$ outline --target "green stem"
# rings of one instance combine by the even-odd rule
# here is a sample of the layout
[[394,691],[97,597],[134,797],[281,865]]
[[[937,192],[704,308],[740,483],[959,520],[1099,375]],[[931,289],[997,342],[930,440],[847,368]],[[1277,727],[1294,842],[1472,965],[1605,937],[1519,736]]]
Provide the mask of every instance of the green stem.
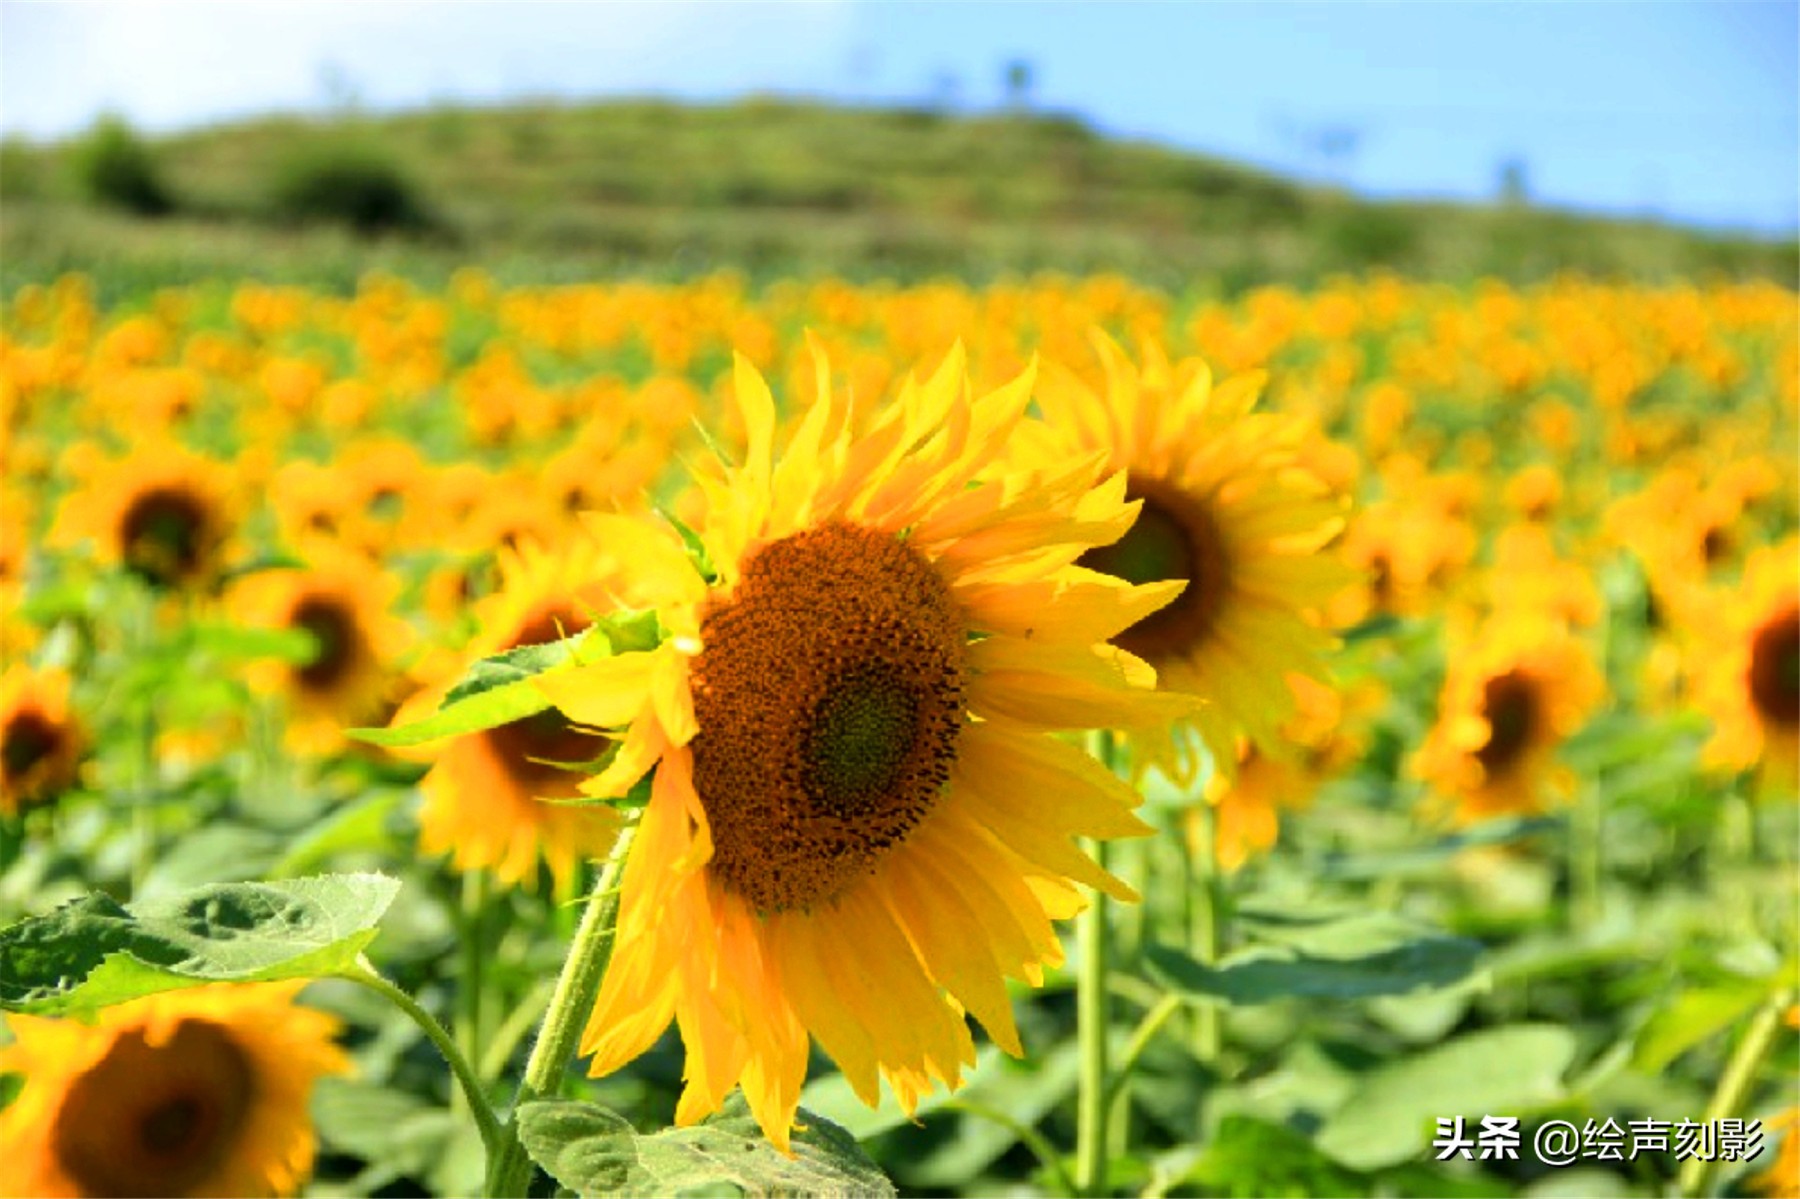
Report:
[[482,990],[485,949],[483,934],[487,893],[485,872],[472,869],[462,876],[460,935],[462,955],[461,987],[462,1001],[457,1030],[459,1044],[469,1061],[478,1060],[483,1039],[481,1026],[483,1002]]
[[1597,779],[1584,783],[1571,818],[1570,830],[1571,870],[1571,917],[1575,931],[1586,931],[1599,923],[1603,913],[1602,899],[1604,823],[1604,811],[1600,785]]
[[[1108,967],[1108,898],[1096,891],[1088,908],[1079,916],[1078,933],[1081,955],[1077,985],[1077,1009],[1080,1064],[1076,1179],[1078,1193],[1091,1196],[1105,1193],[1107,1168],[1106,1157],[1109,1007],[1106,986]],[[1096,842],[1093,854],[1103,869],[1106,864],[1103,846]]]
[[1750,797],[1748,775],[1740,775],[1736,784],[1721,802],[1715,859],[1720,874],[1725,878],[1725,900],[1729,918],[1745,935],[1754,937],[1757,931],[1756,890],[1753,859],[1755,814]]
[[[1198,960],[1210,966],[1216,964],[1221,955],[1223,938],[1221,877],[1218,865],[1217,834],[1218,819],[1216,805],[1201,797],[1195,816],[1198,830],[1197,845],[1193,847],[1193,901],[1190,934],[1193,951]],[[1194,1054],[1199,1061],[1209,1066],[1217,1062],[1221,1046],[1220,1013],[1216,1002],[1202,1001],[1195,1005],[1193,1020]]]
[[544,979],[528,993],[506,1017],[485,1044],[478,1068],[481,1077],[485,1080],[497,1079],[503,1072],[514,1050],[547,1009],[554,985],[554,980]]
[[557,983],[496,1151],[489,1155],[485,1194],[491,1197],[525,1197],[531,1176],[531,1162],[519,1138],[519,1114],[526,1104],[558,1092],[569,1060],[576,1053],[584,1020],[591,1010],[610,957],[619,902],[620,878],[635,830],[635,823],[626,824],[590,895]]
[[133,840],[132,893],[136,897],[142,890],[156,859],[156,843],[157,757],[156,753],[157,723],[154,711],[146,707],[140,729],[139,787],[133,812]]
[[1117,1064],[1110,1082],[1108,1099],[1123,1092],[1137,1062],[1163,1026],[1182,1007],[1183,999],[1179,996],[1171,994],[1163,997],[1140,1021]]
[[[1783,988],[1768,999],[1754,1017],[1726,1065],[1701,1121],[1708,1125],[1730,1117],[1742,1109],[1749,1095],[1756,1071],[1774,1038],[1784,1012],[1796,1001],[1793,989]],[[1684,1162],[1678,1176],[1678,1194],[1688,1199],[1707,1193],[1716,1163],[1693,1157]]]
[[[1085,1196],[1101,1195],[1107,1190],[1107,1129],[1109,1110],[1107,1044],[1110,1014],[1107,985],[1109,948],[1108,899],[1098,891],[1078,919],[1080,957],[1077,990],[1079,1073],[1077,1137],[1076,1191]],[[1116,739],[1109,731],[1095,734],[1095,754],[1109,770],[1118,770]],[[1106,847],[1102,841],[1092,845],[1094,857],[1103,870],[1106,866]]]
[[1042,1165],[1054,1175],[1059,1189],[1064,1193],[1075,1193],[1077,1187],[1056,1150],[1035,1128],[1000,1111],[958,1095],[944,1105],[992,1122],[1008,1130],[1037,1157]]
[[496,1116],[471,1065],[447,1030],[409,994],[377,973],[366,960],[360,958],[355,966],[336,975],[380,993],[412,1019],[445,1058],[457,1080],[477,1124],[484,1147],[491,1158],[501,1134]]

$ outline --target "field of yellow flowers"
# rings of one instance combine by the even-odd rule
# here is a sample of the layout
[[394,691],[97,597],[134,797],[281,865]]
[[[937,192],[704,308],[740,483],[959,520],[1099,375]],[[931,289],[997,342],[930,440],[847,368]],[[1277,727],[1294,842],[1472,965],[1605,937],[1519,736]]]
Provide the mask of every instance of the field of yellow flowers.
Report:
[[0,322],[0,1195],[597,1194],[1800,1195],[1796,757],[1800,754],[1800,300],[1777,285],[1419,284],[1383,273],[1220,301],[1104,277],[902,287],[811,281],[508,287],[469,269],[440,291],[373,276],[347,296],[250,283],[143,292],[103,306],[82,276],[16,290]]

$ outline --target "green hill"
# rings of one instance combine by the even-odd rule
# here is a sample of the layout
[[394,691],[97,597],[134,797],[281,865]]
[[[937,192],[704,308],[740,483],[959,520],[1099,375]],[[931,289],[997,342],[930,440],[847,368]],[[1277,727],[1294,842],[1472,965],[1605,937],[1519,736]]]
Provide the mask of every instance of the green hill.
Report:
[[1267,281],[1304,283],[1332,272],[1385,265],[1419,276],[1456,280],[1487,274],[1523,281],[1564,269],[1637,278],[1723,273],[1794,280],[1800,266],[1794,243],[1710,236],[1657,223],[1607,220],[1522,206],[1371,202],[1204,156],[1103,137],[1072,117],[1049,114],[955,116],[929,111],[844,108],[792,101],[754,100],[716,107],[642,101],[481,109],[449,107],[398,115],[263,119],[180,134],[148,144],[170,211],[151,219],[104,207],[82,193],[95,139],[42,147],[9,143],[0,154],[0,281],[5,290],[70,269],[89,270],[106,286],[152,285],[213,275],[274,277],[341,287],[369,268],[434,279],[473,262],[510,281],[552,281],[628,273],[670,277],[732,266],[756,276],[794,272],[905,279],[941,274],[981,280],[1004,272],[1117,270],[1154,283],[1232,291]]

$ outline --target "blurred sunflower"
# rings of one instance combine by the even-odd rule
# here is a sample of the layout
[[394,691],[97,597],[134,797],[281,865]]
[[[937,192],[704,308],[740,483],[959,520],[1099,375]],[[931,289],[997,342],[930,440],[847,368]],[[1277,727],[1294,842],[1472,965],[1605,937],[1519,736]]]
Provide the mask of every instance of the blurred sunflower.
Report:
[[23,1073],[24,1088],[0,1116],[0,1194],[45,1197],[141,1195],[178,1196],[276,1196],[296,1192],[311,1171],[316,1145],[307,1107],[314,1084],[321,1075],[347,1072],[351,1063],[332,1042],[338,1021],[293,1003],[302,981],[239,986],[215,985],[165,993],[103,1009],[94,1022],[9,1015],[14,1042],[0,1050],[0,1070]]
[[1432,611],[1474,554],[1477,540],[1472,527],[1432,503],[1385,500],[1359,509],[1351,519],[1341,543],[1341,555],[1362,574],[1363,584],[1340,593],[1328,607],[1331,624],[1349,625],[1377,615],[1417,617]]
[[699,534],[717,577],[703,576],[672,532],[621,517],[592,517],[598,536],[648,589],[670,638],[662,646],[541,678],[540,686],[572,720],[628,730],[612,763],[583,790],[620,796],[655,766],[651,795],[625,868],[614,953],[582,1044],[599,1076],[641,1055],[674,1019],[688,1051],[679,1123],[701,1119],[740,1083],[764,1133],[785,1150],[807,1068],[809,1032],[872,1106],[884,1075],[907,1111],[938,1081],[953,1089],[975,1056],[965,1010],[1010,1054],[1022,1053],[1003,979],[1035,982],[1062,954],[1052,923],[1084,906],[1075,882],[1134,898],[1072,841],[1146,834],[1132,790],[1050,730],[1166,724],[1191,703],[1149,691],[1154,675],[1135,657],[1101,644],[1176,595],[1179,582],[1136,587],[1068,566],[1077,556],[1124,533],[1135,515],[1121,477],[1095,489],[1092,460],[977,482],[1022,423],[1031,375],[971,400],[960,349],[922,386],[912,380],[859,432],[816,349],[817,397],[774,462],[775,406],[764,380],[740,357],[734,383],[748,436],[745,465],[702,477],[710,508]]
[[[1214,854],[1220,868],[1234,872],[1253,857],[1271,851],[1279,837],[1280,812],[1306,808],[1321,783],[1341,770],[1360,755],[1362,743],[1345,728],[1345,697],[1337,688],[1303,676],[1290,679],[1299,707],[1282,728],[1285,744],[1279,754],[1266,753],[1244,738],[1239,739],[1236,771],[1215,773],[1207,782],[1205,798],[1215,811]],[[1186,821],[1191,850],[1202,852],[1199,808],[1189,811]],[[1372,693],[1363,688],[1356,701],[1365,706]]]
[[1412,768],[1435,788],[1434,804],[1464,822],[1541,810],[1547,793],[1568,788],[1568,774],[1553,767],[1559,744],[1576,731],[1604,695],[1604,680],[1585,649],[1560,622],[1530,610],[1491,617],[1470,634],[1454,638],[1449,669],[1439,701],[1438,718],[1415,757]]
[[52,801],[75,784],[87,739],[81,725],[70,712],[68,704],[69,676],[61,670],[33,670],[21,661],[0,673],[0,814],[14,818],[31,806]]
[[1519,524],[1501,530],[1494,540],[1492,565],[1483,578],[1485,599],[1496,611],[1534,609],[1575,626],[1593,626],[1604,612],[1604,603],[1590,566],[1562,557],[1549,530],[1538,524]]
[[316,565],[305,569],[268,571],[245,578],[231,597],[237,617],[252,626],[304,632],[313,638],[316,650],[302,663],[260,662],[247,672],[252,685],[265,692],[285,694],[291,706],[285,741],[298,753],[325,753],[344,746],[343,728],[385,719],[394,678],[390,668],[409,637],[405,625],[390,613],[398,584],[384,572],[353,555],[341,554],[321,556]]
[[[1047,422],[1023,428],[1012,447],[1019,462],[1044,467],[1099,456],[1108,471],[1127,472],[1127,496],[1142,506],[1125,537],[1082,553],[1077,565],[1138,584],[1177,579],[1187,584],[1176,600],[1123,630],[1117,645],[1151,663],[1164,689],[1203,697],[1193,720],[1216,762],[1229,771],[1240,733],[1264,748],[1279,741],[1281,724],[1297,709],[1290,677],[1323,679],[1325,656],[1337,643],[1321,626],[1320,608],[1356,577],[1326,546],[1344,526],[1348,500],[1308,465],[1323,458],[1313,426],[1294,417],[1253,412],[1263,375],[1239,375],[1214,388],[1210,370],[1197,358],[1172,367],[1155,344],[1146,346],[1142,371],[1128,361],[1115,343],[1095,335],[1107,379],[1104,396],[1066,370],[1048,366],[1037,398]],[[1199,765],[1188,737],[1139,744],[1141,763],[1155,763],[1180,782],[1192,779]]]
[[[503,882],[531,887],[541,858],[562,891],[584,858],[604,856],[619,831],[617,814],[604,804],[578,807],[544,803],[539,799],[576,797],[582,777],[552,763],[583,763],[597,758],[609,743],[575,728],[554,709],[455,740],[437,752],[435,764],[422,780],[421,849],[428,854],[450,853],[457,870],[489,869]],[[553,555],[529,543],[517,551],[499,549],[500,590],[474,606],[479,633],[463,655],[467,662],[523,646],[548,643],[590,626],[590,614],[615,608],[615,570],[592,544],[578,539]],[[412,699],[396,719],[401,723],[427,714],[440,704],[445,688],[438,685]]]
[[1760,764],[1772,777],[1792,783],[1800,769],[1800,629],[1800,541],[1792,538],[1776,546],[1764,547],[1753,554],[1736,593],[1711,621],[1698,624],[1691,662],[1695,701],[1714,721],[1715,730],[1703,753],[1708,764],[1727,769],[1746,769]]
[[50,537],[54,544],[71,546],[90,541],[103,561],[120,565],[161,590],[203,591],[217,579],[236,519],[229,468],[169,442],[139,448],[120,460],[87,453],[76,455],[75,470],[81,482],[63,501]]

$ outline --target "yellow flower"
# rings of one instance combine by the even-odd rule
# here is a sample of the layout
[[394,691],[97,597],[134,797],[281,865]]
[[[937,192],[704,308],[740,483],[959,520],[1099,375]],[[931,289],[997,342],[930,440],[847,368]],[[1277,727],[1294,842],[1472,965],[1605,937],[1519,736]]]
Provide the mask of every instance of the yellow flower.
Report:
[[287,695],[291,709],[285,740],[298,753],[323,753],[344,747],[343,728],[384,720],[393,680],[392,663],[409,638],[405,625],[390,613],[397,586],[386,574],[352,554],[323,555],[308,569],[269,571],[247,577],[231,598],[238,617],[253,626],[305,632],[315,640],[316,652],[302,664],[258,663],[247,672],[252,685],[263,691]]
[[1737,592],[1707,621],[1696,621],[1697,634],[1691,666],[1696,703],[1714,720],[1715,730],[1703,753],[1708,764],[1727,769],[1746,769],[1760,764],[1774,778],[1792,783],[1800,766],[1795,760],[1800,753],[1800,540],[1792,539],[1754,552]]
[[201,591],[213,583],[221,568],[234,520],[228,468],[173,444],[155,444],[136,450],[120,460],[89,454],[77,455],[76,466],[82,485],[63,500],[51,538],[54,544],[69,545],[91,542],[104,562],[119,564],[158,588]]
[[1341,553],[1364,576],[1364,585],[1342,593],[1328,607],[1332,624],[1348,625],[1378,614],[1421,617],[1434,609],[1474,554],[1477,540],[1471,527],[1434,503],[1405,503],[1389,500],[1362,507],[1352,518],[1343,539]]
[[237,986],[217,985],[159,994],[103,1010],[92,1025],[75,1020],[9,1016],[14,1043],[0,1050],[0,1070],[24,1074],[23,1090],[0,1117],[0,1195],[52,1197],[129,1195],[200,1196],[269,1196],[293,1194],[311,1171],[316,1145],[307,1108],[313,1085],[324,1074],[346,1072],[350,1062],[331,1041],[339,1025],[332,1017],[294,1005],[301,982]]
[[[550,763],[584,763],[599,757],[608,743],[577,729],[553,710],[455,740],[439,750],[435,764],[422,781],[421,848],[427,854],[451,853],[457,870],[490,869],[501,881],[531,887],[542,859],[562,890],[584,858],[604,856],[618,833],[618,815],[607,805],[569,806],[540,802],[541,798],[576,797],[580,776]],[[474,607],[480,633],[464,654],[470,661],[522,646],[551,642],[589,626],[592,615],[615,607],[616,571],[592,544],[578,540],[554,556],[530,543],[516,553],[503,547],[498,552],[502,582],[500,590]],[[443,686],[424,691],[402,710],[398,723],[428,713],[442,700]]]
[[1189,705],[1148,691],[1154,675],[1135,658],[1100,644],[1177,593],[1179,583],[1134,587],[1068,566],[1076,556],[1125,532],[1134,514],[1120,478],[1094,489],[1092,462],[976,482],[1021,425],[1030,374],[972,401],[959,350],[923,386],[909,380],[893,403],[859,423],[818,356],[818,395],[775,463],[775,406],[764,380],[740,357],[734,385],[748,435],[745,465],[700,480],[710,505],[700,533],[717,578],[703,578],[673,534],[621,517],[594,518],[595,533],[648,588],[670,640],[540,680],[540,687],[576,722],[628,730],[613,762],[583,790],[621,796],[655,766],[650,798],[624,870],[615,950],[582,1045],[599,1076],[647,1051],[673,1018],[687,1047],[686,1087],[676,1117],[684,1125],[711,1113],[740,1082],[761,1128],[784,1150],[807,1069],[809,1033],[872,1105],[884,1076],[907,1111],[937,1082],[954,1089],[975,1053],[963,1012],[972,1013],[1005,1051],[1022,1053],[1003,979],[1036,982],[1062,955],[1052,923],[1084,906],[1076,882],[1128,899],[1134,893],[1084,855],[1072,838],[1144,835],[1131,789],[1049,730],[1165,723]]
[[[1301,675],[1288,680],[1299,702],[1297,713],[1282,725],[1285,739],[1292,744],[1277,755],[1264,752],[1245,739],[1240,739],[1235,772],[1218,772],[1207,781],[1205,799],[1214,808],[1213,853],[1220,867],[1230,872],[1239,869],[1252,857],[1271,851],[1279,837],[1280,811],[1307,808],[1319,784],[1358,756],[1361,747],[1343,728],[1344,698],[1334,687]],[[1191,850],[1203,853],[1200,809],[1189,811],[1186,821]]]
[[0,816],[17,817],[28,807],[53,800],[75,784],[86,741],[85,733],[68,708],[69,675],[60,670],[35,671],[18,662],[0,674]]
[[1498,611],[1533,609],[1574,626],[1592,626],[1604,612],[1603,598],[1593,580],[1591,568],[1561,556],[1550,533],[1541,525],[1521,524],[1503,529],[1495,538],[1492,567],[1485,576],[1485,598]]
[[1747,1179],[1746,1184],[1757,1193],[1772,1199],[1800,1199],[1800,1106],[1789,1107],[1765,1124],[1766,1133],[1781,1137],[1775,1157],[1768,1167]]
[[[1111,341],[1096,338],[1108,379],[1104,396],[1067,371],[1048,367],[1038,398],[1047,423],[1023,431],[1015,443],[1022,461],[1043,466],[1099,456],[1108,471],[1127,472],[1127,496],[1143,506],[1124,538],[1082,554],[1079,565],[1138,584],[1175,579],[1188,584],[1176,600],[1124,630],[1116,644],[1152,664],[1164,689],[1210,700],[1193,718],[1216,761],[1229,770],[1239,733],[1268,748],[1297,707],[1289,677],[1323,678],[1325,656],[1337,643],[1321,626],[1320,608],[1355,577],[1325,546],[1343,527],[1347,501],[1310,466],[1322,456],[1316,431],[1297,418],[1253,411],[1262,375],[1239,375],[1214,388],[1209,368],[1196,358],[1173,366],[1151,345],[1141,371]],[[1160,764],[1178,781],[1191,778],[1197,766],[1187,737],[1141,743],[1141,760]]]
[[1559,745],[1580,727],[1604,693],[1604,680],[1584,647],[1558,621],[1530,610],[1492,616],[1470,636],[1459,636],[1453,644],[1450,665],[1439,702],[1438,719],[1416,756],[1412,768],[1433,785],[1436,805],[1468,823],[1498,815],[1541,812],[1547,791],[1566,790],[1570,780],[1552,764]]

